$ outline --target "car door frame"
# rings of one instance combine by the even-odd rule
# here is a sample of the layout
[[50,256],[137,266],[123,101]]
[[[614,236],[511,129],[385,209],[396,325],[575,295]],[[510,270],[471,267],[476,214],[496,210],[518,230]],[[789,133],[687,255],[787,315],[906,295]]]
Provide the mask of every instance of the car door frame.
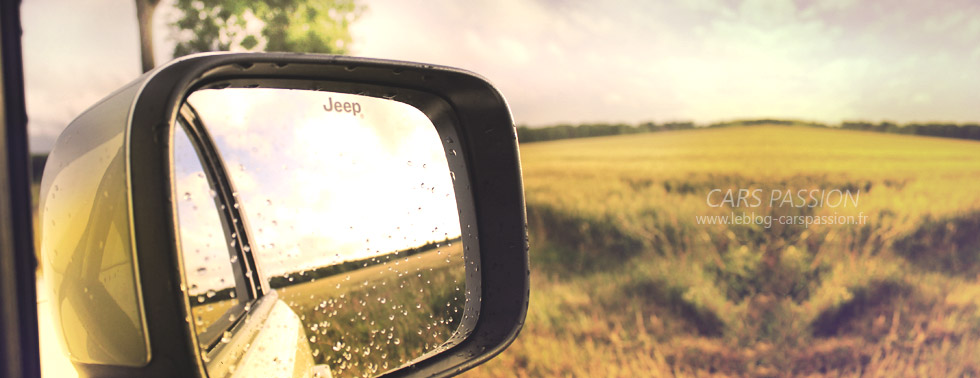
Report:
[[34,250],[30,187],[29,156],[21,42],[20,1],[2,1],[0,5],[0,40],[2,52],[0,84],[3,88],[3,96],[0,102],[0,143],[4,148],[0,158],[0,242],[0,376],[15,378],[40,376],[40,364],[36,299],[36,283],[35,270],[37,266]]
[[[179,128],[184,130],[194,149],[209,184],[213,188],[216,208],[219,213],[226,242],[230,243],[235,252],[235,256],[229,256],[235,278],[236,296],[239,300],[238,304],[231,308],[214,323],[214,327],[208,327],[206,332],[196,333],[198,344],[207,350],[202,352],[202,358],[206,357],[206,364],[220,354],[226,345],[220,342],[224,332],[236,333],[243,332],[244,320],[253,313],[251,310],[258,300],[270,292],[266,277],[261,274],[250,248],[244,248],[251,245],[250,236],[246,230],[247,221],[237,201],[236,191],[210,135],[192,106],[187,104],[181,110],[177,125],[173,128],[175,133]],[[181,257],[185,254],[180,250]],[[170,148],[176,148],[173,143]],[[230,317],[224,315],[231,313]]]

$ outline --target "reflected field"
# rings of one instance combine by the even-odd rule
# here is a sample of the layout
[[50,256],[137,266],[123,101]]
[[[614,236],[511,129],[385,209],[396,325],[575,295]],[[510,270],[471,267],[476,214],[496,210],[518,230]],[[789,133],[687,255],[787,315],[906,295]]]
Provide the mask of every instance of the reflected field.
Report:
[[335,377],[371,376],[399,366],[436,348],[452,335],[462,319],[465,300],[465,278],[463,268],[462,242],[453,242],[434,249],[405,257],[395,256],[384,262],[339,274],[277,289],[281,299],[293,309],[304,323],[316,363],[329,365]]
[[231,308],[237,301],[233,299],[227,299],[203,304],[192,303],[191,312],[197,329],[206,330]]

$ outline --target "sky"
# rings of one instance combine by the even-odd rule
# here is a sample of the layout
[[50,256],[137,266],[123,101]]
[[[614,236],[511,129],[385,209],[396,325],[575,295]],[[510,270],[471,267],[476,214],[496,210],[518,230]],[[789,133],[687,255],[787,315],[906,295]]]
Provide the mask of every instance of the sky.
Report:
[[[495,84],[507,99],[517,124],[540,126],[560,123],[693,121],[702,123],[747,118],[788,118],[835,123],[846,120],[911,122],[918,121],[980,122],[980,4],[973,0],[924,1],[910,0],[859,1],[845,0],[731,0],[639,1],[519,0],[427,1],[365,0],[366,10],[353,26],[353,55],[415,61],[460,67],[479,73]],[[22,8],[27,99],[32,150],[47,150],[65,125],[86,108],[140,74],[138,36],[133,2],[113,0],[25,0]],[[167,0],[157,10],[154,30],[158,65],[169,59],[173,44],[167,24],[175,15]]]
[[[444,149],[434,126],[422,112],[408,104],[370,97],[335,93],[274,89],[237,89],[197,91],[188,100],[198,111],[222,155],[254,237],[251,248],[269,276],[377,256],[459,237],[461,233],[453,181]],[[204,266],[213,249],[202,246],[224,238],[215,217],[213,201],[198,162],[189,144],[174,152],[188,157],[176,162],[181,237],[185,244],[202,247],[185,247],[185,265]],[[328,103],[350,105],[352,111],[324,106]],[[189,253],[199,248],[203,253]]]

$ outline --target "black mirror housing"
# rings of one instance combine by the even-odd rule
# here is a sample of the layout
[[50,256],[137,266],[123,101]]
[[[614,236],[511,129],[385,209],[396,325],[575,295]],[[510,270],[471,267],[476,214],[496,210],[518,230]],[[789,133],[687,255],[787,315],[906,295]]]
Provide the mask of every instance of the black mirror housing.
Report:
[[[473,226],[463,233],[468,305],[461,326],[447,346],[383,375],[393,377],[416,376],[445,376],[460,373],[492,358],[515,340],[527,313],[529,285],[527,229],[516,131],[504,98],[486,80],[472,73],[452,68],[402,62],[348,57],[283,53],[236,54],[220,53],[184,57],[147,73],[90,109],[69,126],[54,146],[42,185],[42,248],[44,269],[55,272],[59,283],[54,286],[55,322],[65,328],[63,336],[76,366],[83,375],[104,377],[121,376],[206,376],[193,330],[189,327],[190,312],[179,252],[172,175],[172,137],[182,103],[191,92],[199,89],[233,87],[272,87],[330,91],[381,97],[410,104],[427,115],[457,158],[448,162],[455,173],[461,222]],[[125,262],[110,273],[84,264],[107,259],[107,242],[118,248],[116,259]],[[118,307],[113,316],[103,316],[107,302]],[[74,331],[85,333],[85,346],[72,337]],[[70,197],[82,184],[86,197]],[[79,319],[80,325],[62,321],[64,316]],[[111,327],[122,319],[133,327]],[[220,156],[212,150],[206,157],[220,161]],[[87,216],[77,216],[80,205]]]

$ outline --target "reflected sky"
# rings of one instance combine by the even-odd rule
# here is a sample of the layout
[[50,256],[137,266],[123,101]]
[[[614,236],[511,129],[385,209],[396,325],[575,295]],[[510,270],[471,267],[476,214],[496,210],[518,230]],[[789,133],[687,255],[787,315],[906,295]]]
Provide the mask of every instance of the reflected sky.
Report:
[[[184,255],[184,268],[188,283],[188,291],[190,296],[197,296],[211,290],[218,290],[234,286],[235,282],[230,257],[231,242],[227,239],[213,191],[198,155],[183,129],[178,127],[174,134],[174,183],[177,196],[177,216],[181,247]],[[191,299],[192,306],[198,304],[197,298]]]
[[460,236],[460,229],[452,179],[440,139],[428,118],[414,107],[394,101],[337,93],[276,89],[225,89],[198,91],[187,100],[195,107],[219,148],[251,227],[254,250],[267,275],[274,275],[389,253]]

